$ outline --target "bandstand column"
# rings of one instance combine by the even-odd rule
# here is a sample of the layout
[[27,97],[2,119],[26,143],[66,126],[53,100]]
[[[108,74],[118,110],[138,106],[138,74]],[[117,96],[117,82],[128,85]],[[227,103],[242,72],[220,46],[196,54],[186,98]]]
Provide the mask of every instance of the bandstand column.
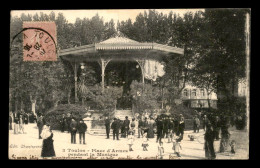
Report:
[[74,81],[75,85],[75,102],[78,102],[77,89],[77,78],[78,80],[77,76],[77,72],[78,66],[77,62],[74,62],[73,68],[74,70],[74,79],[75,83]]
[[105,82],[104,84],[105,80],[105,69],[107,65],[110,61],[112,59],[102,59],[99,61],[100,67],[101,65],[101,69],[102,75],[101,73],[102,79],[102,83],[101,81],[102,89],[102,93],[104,90]]
[[142,77],[142,82],[144,86],[144,78],[145,72],[144,71],[145,59],[136,59],[136,60],[139,65],[141,69]]

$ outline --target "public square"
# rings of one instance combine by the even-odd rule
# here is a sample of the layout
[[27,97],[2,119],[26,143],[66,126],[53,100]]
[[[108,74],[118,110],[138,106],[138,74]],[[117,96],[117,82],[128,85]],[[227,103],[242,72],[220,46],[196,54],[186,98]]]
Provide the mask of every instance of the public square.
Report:
[[[16,130],[9,130],[9,158],[14,160],[25,159],[110,159],[152,160],[157,159],[183,160],[188,159],[202,160],[227,159],[249,159],[250,86],[250,65],[251,9],[144,9],[90,10],[48,10],[42,11],[34,10],[30,11],[16,10],[11,11],[10,25],[9,110],[9,127]],[[79,140],[80,136],[86,138],[83,145]],[[119,136],[119,140],[113,140],[113,134]],[[143,137],[138,138],[138,131]]]
[[[56,155],[55,159],[65,159],[69,157],[71,159],[159,159],[157,155],[158,153],[156,139],[157,138],[149,139],[148,151],[143,151],[141,145],[141,139],[135,138],[133,149],[135,151],[129,152],[127,142],[127,138],[122,138],[118,141],[110,137],[110,139],[106,139],[105,135],[94,135],[86,134],[86,145],[79,144],[79,136],[77,133],[76,140],[77,144],[70,144],[70,134],[66,132],[64,133],[54,130],[53,133],[54,147]],[[13,130],[9,130],[9,159],[44,159],[40,157],[41,151],[42,139],[38,139],[38,130],[35,123],[31,124],[25,125],[25,130],[26,134],[14,134]],[[191,131],[185,131],[184,137],[181,143],[182,148],[181,153],[181,157],[177,157],[172,150],[172,143],[167,143],[167,139],[164,139],[164,151],[163,159],[205,159],[205,153],[203,148],[204,144],[204,131],[201,129],[199,133],[194,133]],[[214,143],[216,154],[216,159],[248,159],[247,148],[247,135],[246,131],[239,131],[231,128],[231,139],[235,139],[237,142],[237,149],[235,155],[230,153],[230,150],[223,153],[218,153],[219,145],[219,141],[215,141]],[[195,135],[195,141],[190,141],[188,137],[190,134]],[[88,156],[84,156],[87,152]]]

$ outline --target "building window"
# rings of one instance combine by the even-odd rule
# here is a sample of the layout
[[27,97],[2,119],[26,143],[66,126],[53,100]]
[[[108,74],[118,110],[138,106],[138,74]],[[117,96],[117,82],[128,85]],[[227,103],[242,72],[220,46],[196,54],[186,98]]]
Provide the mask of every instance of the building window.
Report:
[[204,89],[201,89],[201,96],[205,96],[205,92]]
[[196,89],[193,89],[192,92],[192,96],[196,96]]
[[188,92],[186,88],[184,91],[184,96],[188,96]]

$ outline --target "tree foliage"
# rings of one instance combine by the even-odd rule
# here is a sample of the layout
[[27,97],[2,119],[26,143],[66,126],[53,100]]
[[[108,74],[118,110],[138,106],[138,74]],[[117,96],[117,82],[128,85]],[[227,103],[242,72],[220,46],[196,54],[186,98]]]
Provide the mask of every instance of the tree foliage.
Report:
[[[232,88],[239,79],[245,77],[245,26],[245,14],[250,11],[246,9],[224,9],[218,10],[206,9],[205,12],[186,13],[182,16],[171,12],[167,14],[160,13],[155,10],[151,10],[141,13],[137,16],[135,21],[130,20],[122,21],[117,23],[117,29],[121,31],[126,37],[141,42],[150,42],[163,44],[184,49],[184,55],[173,54],[163,58],[165,75],[157,80],[154,86],[146,83],[143,91],[143,85],[135,81],[131,84],[131,94],[134,100],[140,102],[141,110],[147,108],[157,108],[161,105],[157,102],[166,100],[172,104],[174,99],[179,99],[182,91],[188,82],[191,82],[198,87],[207,89],[208,93],[213,92],[226,95],[230,104],[233,96]],[[51,108],[47,106],[56,106],[58,103],[67,98],[67,102],[70,103],[70,96],[73,91],[74,85],[74,81],[72,77],[72,67],[66,61],[48,62],[22,62],[22,38],[21,34],[12,39],[16,34],[22,30],[22,23],[25,21],[54,21],[57,26],[57,42],[59,50],[76,46],[92,44],[110,38],[116,31],[114,21],[104,22],[102,17],[97,14],[91,18],[76,19],[75,23],[69,23],[61,12],[57,15],[53,12],[48,15],[43,13],[38,13],[32,16],[23,14],[19,17],[12,17],[10,35],[11,47],[10,58],[11,62],[10,67],[10,88],[11,102],[19,101],[21,105],[23,100],[30,104],[30,100],[36,100],[45,106],[40,108]],[[114,87],[104,89],[105,94],[101,93],[100,85],[88,86],[85,84],[92,78],[86,78],[86,80],[79,80],[79,96],[84,100],[90,99],[96,101],[100,109],[110,108],[114,107],[117,97],[121,95],[120,88]],[[141,88],[142,95],[134,97]],[[17,107],[17,103],[13,103]]]
[[159,109],[160,105],[158,101],[160,96],[161,96],[160,91],[161,90],[157,87],[154,87],[150,84],[143,84],[134,80],[132,82],[130,86],[131,90],[130,94],[133,98],[133,102],[135,106],[135,112],[143,113],[145,110],[146,109],[152,110],[157,109]]

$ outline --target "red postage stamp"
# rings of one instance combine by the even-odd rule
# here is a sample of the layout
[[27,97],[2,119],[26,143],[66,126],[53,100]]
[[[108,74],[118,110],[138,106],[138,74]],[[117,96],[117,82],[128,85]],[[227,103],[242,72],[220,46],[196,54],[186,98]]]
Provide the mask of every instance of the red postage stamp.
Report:
[[56,61],[57,59],[57,43],[56,30],[56,26],[55,22],[24,22],[23,25],[23,60],[26,61]]

